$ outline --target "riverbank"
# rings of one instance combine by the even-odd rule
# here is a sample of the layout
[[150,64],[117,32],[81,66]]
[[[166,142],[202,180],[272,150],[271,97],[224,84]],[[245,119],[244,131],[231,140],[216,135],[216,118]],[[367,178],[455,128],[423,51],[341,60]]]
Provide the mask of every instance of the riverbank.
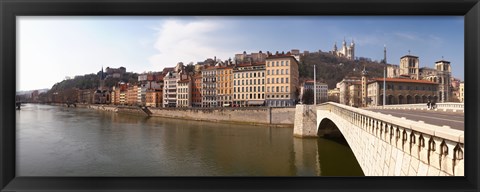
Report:
[[237,108],[153,108],[143,109],[139,107],[125,106],[101,105],[87,105],[85,106],[78,106],[99,110],[127,114],[156,117],[170,118],[190,120],[201,121],[218,122],[240,124],[257,125],[277,127],[288,127],[293,128],[295,116],[295,107],[283,108],[259,107]]

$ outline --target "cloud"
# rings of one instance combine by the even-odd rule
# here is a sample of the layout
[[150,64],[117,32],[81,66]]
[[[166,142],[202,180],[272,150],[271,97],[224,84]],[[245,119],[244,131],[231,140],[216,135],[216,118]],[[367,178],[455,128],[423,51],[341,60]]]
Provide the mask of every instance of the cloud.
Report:
[[187,63],[192,62],[202,61],[208,58],[212,58],[215,56],[219,59],[225,60],[233,56],[233,52],[229,51],[228,45],[232,42],[232,38],[228,37],[223,30],[221,22],[215,22],[204,20],[196,20],[188,22],[176,20],[168,20],[159,27],[154,29],[157,31],[154,46],[154,48],[159,52],[149,57],[149,61],[156,69],[160,70],[166,67],[170,67],[174,66],[179,62]]

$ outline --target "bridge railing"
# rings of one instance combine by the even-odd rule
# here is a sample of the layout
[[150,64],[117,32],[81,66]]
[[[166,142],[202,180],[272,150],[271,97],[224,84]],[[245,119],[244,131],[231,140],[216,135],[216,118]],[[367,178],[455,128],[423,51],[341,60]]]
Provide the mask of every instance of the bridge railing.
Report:
[[450,175],[463,175],[464,171],[463,161],[464,155],[464,131],[433,125],[427,124],[422,121],[415,121],[383,114],[378,112],[373,112],[336,103],[330,102],[317,106],[317,110],[326,110],[339,116],[345,120],[393,146],[408,153],[412,156]]
[[[398,109],[417,110],[427,110],[428,108],[426,103],[422,103],[424,104],[404,104],[394,105],[376,106],[368,107],[366,108],[375,109]],[[459,112],[464,112],[464,103],[456,103],[450,102],[452,103],[436,103],[436,107],[434,110]]]

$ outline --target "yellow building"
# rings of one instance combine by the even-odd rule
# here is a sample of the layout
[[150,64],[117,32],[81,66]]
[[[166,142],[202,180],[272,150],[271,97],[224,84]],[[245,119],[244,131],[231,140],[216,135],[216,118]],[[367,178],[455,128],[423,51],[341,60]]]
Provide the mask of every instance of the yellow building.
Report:
[[233,84],[233,94],[234,92],[233,101],[235,106],[259,106],[264,105],[265,97],[265,65],[264,61],[259,63],[251,64],[241,64],[236,66],[233,71],[233,75],[234,79]]
[[274,55],[269,55],[266,60],[266,102],[267,106],[278,107],[290,106],[294,106],[298,100],[298,96],[299,92],[298,87],[298,79],[299,75],[298,68],[298,62],[295,57],[289,54],[278,54]]
[[147,89],[146,94],[146,106],[149,107],[161,107],[162,105],[162,90],[160,89],[154,90],[156,89]]
[[217,106],[222,107],[232,106],[233,96],[233,83],[232,85],[233,79],[233,67],[231,66],[219,66],[221,67],[217,67],[216,78],[216,84],[217,94],[216,98]]

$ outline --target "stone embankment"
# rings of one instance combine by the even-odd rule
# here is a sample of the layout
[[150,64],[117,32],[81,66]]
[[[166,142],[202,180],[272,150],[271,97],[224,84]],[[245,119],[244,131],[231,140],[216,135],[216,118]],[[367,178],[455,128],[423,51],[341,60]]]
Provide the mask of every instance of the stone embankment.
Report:
[[120,113],[146,116],[161,117],[194,120],[205,121],[220,122],[257,125],[266,125],[278,127],[293,127],[295,119],[295,107],[283,108],[257,107],[243,108],[149,108],[147,109],[138,107],[128,106],[95,105],[88,105],[87,108],[105,111],[108,111]]
[[258,125],[267,125],[281,127],[293,127],[295,115],[295,108],[291,107],[287,108],[254,107],[253,107],[249,108],[176,108],[149,108],[153,116],[173,118],[195,120],[206,121],[223,122]]

